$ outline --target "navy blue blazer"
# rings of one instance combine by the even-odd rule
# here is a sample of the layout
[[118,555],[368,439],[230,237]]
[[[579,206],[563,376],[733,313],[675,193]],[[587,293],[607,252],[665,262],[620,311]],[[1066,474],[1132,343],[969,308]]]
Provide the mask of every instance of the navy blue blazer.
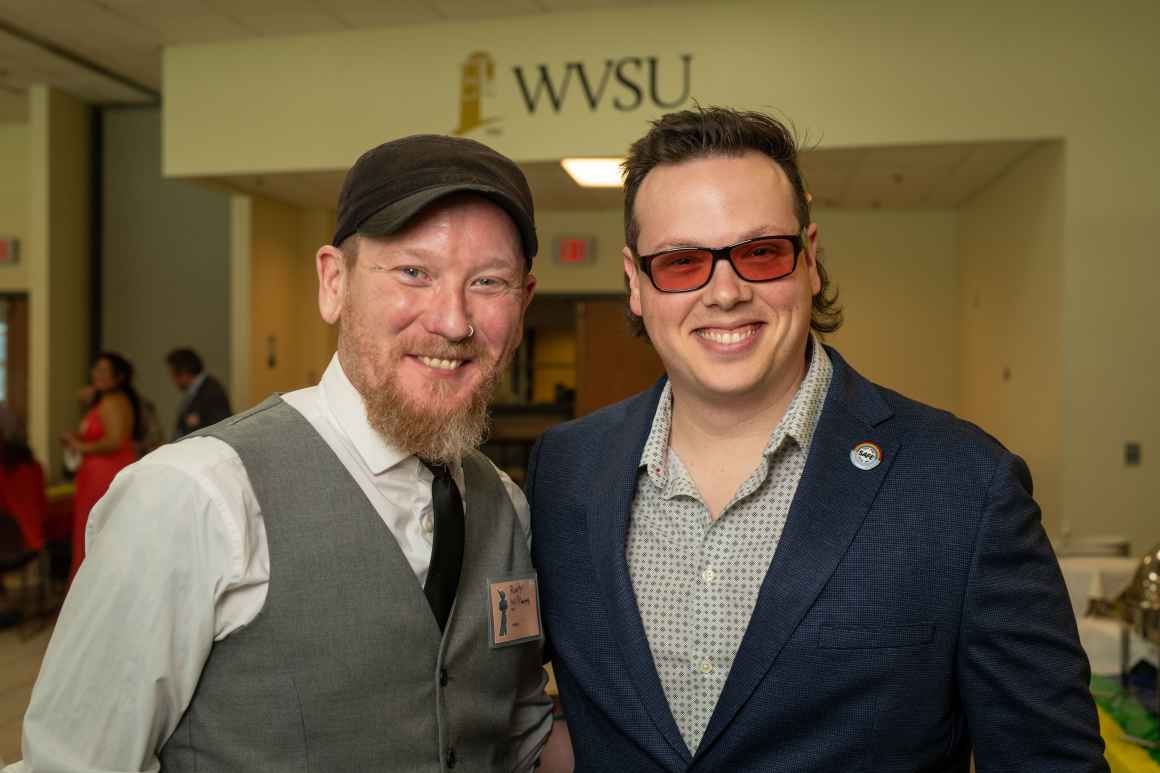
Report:
[[[967,771],[973,747],[978,772],[1061,773],[1107,771],[1094,705],[1088,689],[1089,669],[1056,559],[1047,541],[1024,462],[974,426],[870,383],[830,350],[834,375],[785,528],[729,676],[699,749],[690,754],[672,717],[655,668],[626,566],[625,543],[639,462],[663,385],[546,433],[533,451],[526,488],[533,516],[533,557],[539,572],[543,620],[554,654],[555,670],[579,771],[761,771],[794,773]],[[884,454],[880,466],[866,471],[852,465],[849,452],[862,441],[876,442]]]

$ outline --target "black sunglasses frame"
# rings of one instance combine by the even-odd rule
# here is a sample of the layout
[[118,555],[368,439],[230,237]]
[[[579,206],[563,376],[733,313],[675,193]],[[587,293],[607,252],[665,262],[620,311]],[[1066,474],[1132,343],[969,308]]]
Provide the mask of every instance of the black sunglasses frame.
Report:
[[[639,255],[638,260],[642,270],[649,278],[655,289],[664,293],[678,293],[691,292],[702,289],[711,282],[717,263],[722,260],[729,262],[737,276],[747,282],[762,283],[777,281],[793,274],[800,254],[804,246],[804,241],[801,235],[776,234],[760,236],[720,248],[700,247],[683,247],[665,250],[647,255]],[[789,271],[781,275],[764,279],[753,280],[745,277],[732,260],[733,251],[758,241],[769,239],[782,239],[790,242],[794,248],[793,262]],[[652,261],[666,255],[689,251],[709,252],[712,257],[710,271],[702,284],[686,289],[666,289],[659,287],[652,273]]]

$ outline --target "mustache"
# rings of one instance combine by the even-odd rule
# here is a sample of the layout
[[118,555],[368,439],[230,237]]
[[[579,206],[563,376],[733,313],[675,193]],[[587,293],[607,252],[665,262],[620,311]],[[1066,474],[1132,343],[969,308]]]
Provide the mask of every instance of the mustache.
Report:
[[482,358],[485,353],[481,346],[476,345],[472,339],[456,342],[441,338],[419,340],[405,340],[400,342],[399,347],[402,351],[412,354],[441,359],[452,359],[465,360]]

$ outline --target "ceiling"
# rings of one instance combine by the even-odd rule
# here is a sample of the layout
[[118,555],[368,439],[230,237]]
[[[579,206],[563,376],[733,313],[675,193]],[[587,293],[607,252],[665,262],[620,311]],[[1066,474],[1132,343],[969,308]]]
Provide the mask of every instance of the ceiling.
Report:
[[[826,149],[822,148],[802,152],[801,166],[816,207],[848,209],[954,209],[987,185],[1040,143],[1031,141],[996,142]],[[344,172],[337,171],[320,173],[246,175],[218,179],[213,182],[243,193],[253,193],[304,207],[334,209]],[[584,189],[574,184],[556,161],[522,163],[540,210],[594,210],[617,209],[623,205],[622,189]]]
[[686,0],[431,0],[0,0],[0,122],[24,121],[27,110],[26,89],[32,83],[46,83],[90,102],[154,102],[161,85],[161,51],[166,46],[204,43],[236,39],[314,34],[370,27],[454,21],[581,10],[603,6],[672,5]]

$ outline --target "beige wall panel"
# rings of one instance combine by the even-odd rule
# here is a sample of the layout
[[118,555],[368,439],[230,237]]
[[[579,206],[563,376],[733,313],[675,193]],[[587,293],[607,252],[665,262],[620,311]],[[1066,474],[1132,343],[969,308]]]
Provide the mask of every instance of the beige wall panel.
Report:
[[[1063,249],[1065,259],[1063,325],[1065,347],[1063,355],[1063,495],[1072,533],[1125,533],[1138,553],[1160,541],[1160,361],[1158,356],[1156,310],[1160,308],[1160,256],[1157,249],[1157,204],[1160,200],[1160,179],[1155,170],[1155,138],[1160,135],[1160,97],[1140,94],[1140,104],[1126,113],[1123,126],[1106,126],[1109,116],[1093,115],[1087,132],[1066,144],[1066,221]],[[1142,463],[1131,467],[1124,464],[1124,443],[1130,441],[1141,443]],[[1108,78],[1111,90],[1124,89],[1132,78]],[[1143,45],[1126,40],[1124,46]],[[1160,71],[1160,61],[1151,70]]]
[[300,258],[294,264],[299,275],[297,297],[295,305],[298,319],[298,344],[305,383],[311,384],[319,380],[336,348],[337,338],[337,327],[328,325],[321,319],[318,306],[318,283],[314,257],[319,247],[330,242],[335,230],[335,215],[333,211],[312,209],[300,211]]
[[300,297],[301,273],[297,266],[304,259],[298,237],[299,210],[294,207],[255,195],[252,199],[251,244],[251,267],[250,405],[258,403],[272,392],[292,390],[305,385],[301,369],[301,351],[298,345],[298,324],[297,303]]
[[252,231],[252,197],[245,195],[231,195],[229,205],[229,234],[230,376],[231,406],[237,413],[252,406],[251,370],[254,366],[251,355],[253,321],[251,317],[252,301],[252,287],[251,268],[253,248]]
[[949,211],[859,211],[817,210],[814,214],[827,268],[839,291],[839,301],[845,312],[845,325],[826,340],[838,349],[845,359],[868,378],[918,400],[956,413],[959,409],[958,284],[956,246],[956,213]]
[[[249,311],[249,405],[257,403],[274,391],[287,391],[317,383],[334,351],[336,330],[323,323],[318,310],[318,288],[313,259],[318,247],[329,242],[334,226],[334,213],[324,210],[305,210],[266,198],[256,196],[251,198],[249,231],[250,235],[249,275],[251,304]],[[271,336],[275,357],[274,366],[270,367]]]
[[[0,237],[15,237],[21,239],[22,245],[26,241],[28,229],[28,202],[29,188],[28,160],[29,146],[28,127],[23,124],[0,124]],[[25,261],[14,265],[0,266],[0,291],[26,291],[28,287],[28,273]]]
[[89,302],[90,220],[90,109],[76,99],[40,86],[30,88],[29,153],[28,265],[30,284],[30,439],[51,479],[60,468],[60,450],[56,437],[75,428],[80,414],[75,391],[87,380],[90,332]]
[[[1035,492],[1049,530],[1058,535],[1069,522],[1069,509],[1062,497],[1063,450],[1062,379],[1063,342],[1062,335],[1063,274],[1062,255],[1064,203],[1064,151],[1062,143],[1049,143],[1037,149],[960,209],[959,249],[963,324],[961,328],[963,413],[1027,461],[1035,482]],[[1090,536],[1098,521],[1084,523],[1083,530]]]

